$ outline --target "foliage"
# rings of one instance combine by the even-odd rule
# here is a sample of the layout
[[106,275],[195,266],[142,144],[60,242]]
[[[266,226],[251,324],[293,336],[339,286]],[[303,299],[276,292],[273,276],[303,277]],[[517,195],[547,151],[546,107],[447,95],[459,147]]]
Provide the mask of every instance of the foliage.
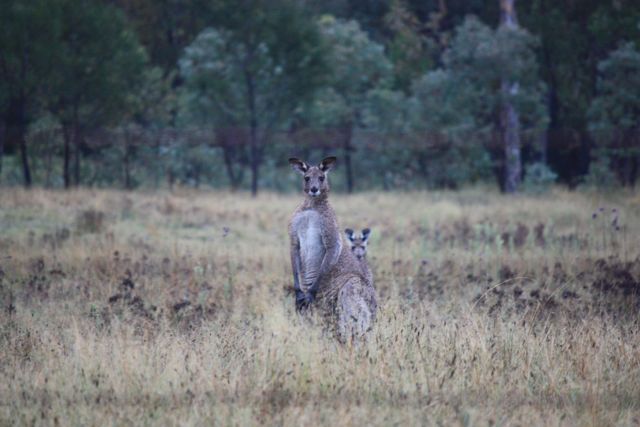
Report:
[[[456,31],[449,47],[443,54],[443,68],[428,72],[412,85],[413,127],[429,147],[436,148],[453,167],[448,168],[449,178],[443,175],[444,182],[449,182],[448,186],[457,186],[471,177],[486,176],[493,163],[501,162],[502,151],[496,149],[495,140],[501,129],[500,116],[501,108],[507,101],[514,105],[519,114],[523,130],[541,130],[546,123],[545,103],[542,96],[544,88],[537,74],[537,64],[534,52],[535,41],[526,31],[507,29],[503,27],[493,30],[474,17],[468,17]],[[517,81],[517,91],[504,92],[501,88],[502,81]],[[492,161],[477,161],[488,157],[486,149],[493,153]]]
[[[135,33],[127,29],[124,16],[118,9],[88,1],[79,3],[72,0],[61,0],[62,18],[62,37],[60,41],[60,50],[56,56],[54,84],[53,93],[58,95],[49,103],[63,122],[79,120],[87,127],[111,124],[122,118],[131,107],[131,94],[141,85],[146,59],[146,53],[138,43]],[[82,114],[84,118],[73,118]]]
[[456,75],[450,70],[439,69],[429,72],[414,82],[412,88],[413,96],[411,100],[411,122],[413,129],[435,138],[440,137],[445,138],[447,142],[459,144],[469,140],[473,132],[480,133],[483,129],[478,125],[469,101],[473,97],[471,93],[474,87],[461,87]]
[[385,17],[385,24],[393,34],[387,44],[388,56],[394,67],[394,74],[397,88],[408,91],[413,80],[433,66],[430,53],[435,49],[432,42],[421,33],[421,24],[404,0],[392,0],[389,11]]
[[[215,126],[220,124],[233,125],[246,124],[251,114],[247,79],[253,79],[252,88],[255,94],[255,106],[261,128],[282,126],[289,113],[311,94],[320,81],[322,70],[322,50],[315,30],[295,21],[302,19],[295,10],[285,13],[281,10],[269,14],[265,4],[263,9],[252,10],[247,20],[232,28],[207,28],[185,50],[179,64],[181,74],[186,83],[185,100],[186,108],[197,113],[209,113],[209,123]],[[258,6],[263,7],[260,2],[256,2]],[[290,39],[288,45],[283,42]]]
[[587,189],[610,190],[614,189],[619,183],[619,181],[611,167],[611,158],[605,150],[597,150],[594,154],[594,158],[590,163],[588,172],[582,180],[581,185]]
[[[131,185],[160,185],[164,182],[204,183],[242,188],[251,169],[251,187],[288,188],[288,181],[279,179],[289,155],[315,157],[337,150],[347,176],[345,188],[370,187],[459,186],[503,173],[506,158],[501,141],[501,106],[513,104],[520,120],[523,162],[532,162],[533,142],[545,134],[545,158],[563,183],[578,183],[592,166],[613,170],[620,185],[633,186],[640,171],[638,69],[640,5],[629,1],[556,2],[551,0],[517,1],[518,31],[499,27],[500,1],[385,0],[273,1],[178,0],[87,0],[0,0],[0,171],[3,185],[18,179],[43,185],[121,185],[126,175]],[[122,135],[124,129],[135,129],[139,139],[95,138],[95,134]],[[60,124],[55,132],[29,130],[48,118]],[[503,81],[518,82],[514,93],[500,89]],[[336,189],[343,188],[337,173]]]
[[620,167],[622,183],[631,184],[635,183],[640,153],[640,53],[632,43],[627,43],[622,45],[599,64],[598,94],[594,99],[589,110],[590,122],[589,129],[594,139],[602,149],[606,149],[607,153],[616,160]]
[[2,67],[0,67],[0,104],[4,110],[12,99],[22,97],[32,106],[31,115],[35,112],[34,108],[38,107],[39,95],[45,91],[51,75],[61,32],[59,2],[55,0],[37,0],[26,2],[22,2],[11,0],[3,0],[0,4],[0,52],[2,52]]
[[362,125],[370,91],[390,87],[392,66],[385,55],[383,46],[371,40],[355,21],[345,21],[329,16],[323,16],[319,21],[319,27],[323,42],[327,47],[326,60],[331,67],[325,83],[318,91],[310,104],[305,107],[302,115],[304,123],[311,127],[330,128],[340,127],[346,124],[353,126]]
[[247,129],[249,133],[250,161],[252,172],[252,193],[257,193],[258,169],[262,161],[265,144],[275,129],[282,129],[288,122],[293,112],[308,100],[319,84],[324,73],[323,47],[316,29],[307,23],[306,19],[297,6],[287,1],[274,5],[264,1],[252,1],[248,11],[239,12],[237,7],[229,7],[226,11],[231,14],[228,23],[222,28],[207,28],[187,47],[179,64],[181,73],[186,83],[183,104],[187,110],[187,117],[195,118],[199,125],[205,119],[213,129],[234,127]]
[[527,165],[525,172],[525,177],[523,183],[523,187],[526,192],[534,194],[541,194],[547,192],[556,181],[558,176],[554,171],[550,169],[548,165],[542,162],[537,162]]
[[622,132],[635,129],[639,127],[638,117],[640,117],[640,52],[635,47],[633,43],[626,43],[611,53],[608,58],[599,63],[598,95],[594,98],[590,110],[590,115],[592,119],[590,127],[596,139],[600,139],[600,132],[605,132],[609,134],[618,129]]
[[[543,97],[544,86],[539,77],[536,57],[534,52],[535,40],[526,30],[500,27],[494,31],[474,17],[468,17],[457,30],[448,50],[443,55],[444,68],[452,73],[456,86],[461,92],[459,96],[475,119],[475,128],[479,131],[489,129],[496,126],[498,111],[506,99],[513,104],[519,113],[523,129],[532,128],[542,128],[546,122],[546,114]],[[517,82],[518,91],[506,93],[501,89],[501,81]]]

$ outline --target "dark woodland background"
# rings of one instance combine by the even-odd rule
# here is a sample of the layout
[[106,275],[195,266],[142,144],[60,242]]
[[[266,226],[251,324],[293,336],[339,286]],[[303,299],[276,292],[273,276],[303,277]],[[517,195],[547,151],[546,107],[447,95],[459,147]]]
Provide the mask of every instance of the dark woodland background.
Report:
[[111,0],[0,0],[0,186],[153,188],[183,186],[285,191],[298,185],[285,160],[292,154],[316,161],[328,153],[339,155],[340,165],[333,182],[339,190],[455,188],[482,182],[495,185],[505,192],[542,192],[554,183],[575,187],[633,187],[637,180],[640,157],[640,2],[633,0],[419,0]]

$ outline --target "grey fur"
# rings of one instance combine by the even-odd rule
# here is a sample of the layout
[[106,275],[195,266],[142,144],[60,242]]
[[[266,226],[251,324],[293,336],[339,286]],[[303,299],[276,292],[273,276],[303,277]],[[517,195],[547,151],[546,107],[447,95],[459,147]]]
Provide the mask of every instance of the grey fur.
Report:
[[361,277],[365,278],[364,282],[360,280],[350,280],[339,290],[337,302],[338,324],[338,331],[340,338],[344,341],[357,341],[365,337],[375,321],[378,307],[376,291],[373,282],[373,276],[366,257],[367,244],[370,230],[366,228],[360,236],[350,229],[346,229],[345,233],[349,244],[349,252],[358,265]]
[[337,331],[342,341],[355,340],[361,338],[371,328],[376,316],[377,302],[371,276],[354,255],[347,245],[343,244],[335,213],[328,200],[330,189],[327,173],[335,162],[335,157],[328,157],[317,166],[312,166],[301,160],[292,157],[289,162],[295,170],[303,175],[303,190],[306,198],[294,212],[289,223],[290,251],[294,284],[296,291],[296,308],[303,309],[314,303],[325,309],[325,313],[337,313]]
[[305,198],[303,202],[294,212],[289,223],[290,250],[294,284],[298,297],[303,299],[297,308],[301,308],[311,303],[317,293],[325,293],[330,287],[331,279],[335,273],[333,269],[338,264],[343,246],[335,213],[328,200],[330,189],[327,173],[335,161],[335,156],[324,159],[318,166],[310,166],[305,162],[295,158],[289,159],[289,163],[304,176],[303,187]]

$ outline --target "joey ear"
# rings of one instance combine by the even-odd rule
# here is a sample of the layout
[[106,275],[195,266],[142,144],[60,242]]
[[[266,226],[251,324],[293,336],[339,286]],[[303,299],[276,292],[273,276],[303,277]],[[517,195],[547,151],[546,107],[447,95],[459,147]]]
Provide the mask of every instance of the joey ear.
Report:
[[366,241],[368,239],[371,232],[372,231],[368,228],[366,228],[362,230],[362,235],[363,241]]
[[288,159],[289,163],[294,170],[302,174],[306,173],[309,169],[309,165],[305,162],[297,158],[293,157]]
[[338,159],[334,156],[330,156],[322,160],[322,162],[318,165],[319,169],[323,171],[324,172],[328,172],[333,166],[337,160]]
[[348,228],[346,230],[345,228],[345,233],[350,241],[353,241],[354,237],[354,231],[352,229]]

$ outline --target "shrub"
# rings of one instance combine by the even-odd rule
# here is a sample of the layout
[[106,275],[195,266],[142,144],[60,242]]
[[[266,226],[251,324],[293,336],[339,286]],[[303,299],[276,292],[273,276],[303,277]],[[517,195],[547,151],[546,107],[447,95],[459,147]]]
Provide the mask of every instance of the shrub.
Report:
[[596,155],[594,159],[590,162],[588,174],[583,179],[581,186],[594,189],[610,189],[615,187],[618,185],[618,181],[610,166],[611,160],[607,153],[601,150]]
[[536,162],[526,167],[525,180],[524,178],[523,187],[524,191],[533,194],[541,194],[547,192],[552,185],[556,182],[557,174],[544,163],[542,162]]

